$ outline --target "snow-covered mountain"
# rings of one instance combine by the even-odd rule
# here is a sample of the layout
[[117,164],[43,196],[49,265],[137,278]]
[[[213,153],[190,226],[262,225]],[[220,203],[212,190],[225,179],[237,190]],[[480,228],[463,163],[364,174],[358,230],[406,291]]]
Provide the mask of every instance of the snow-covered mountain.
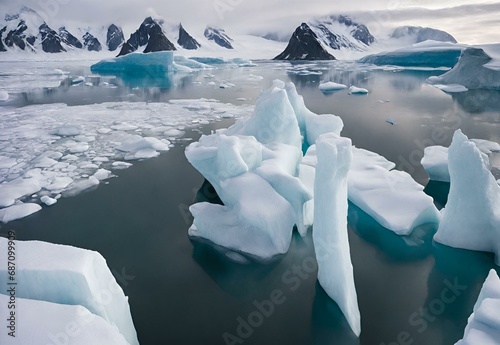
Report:
[[290,39],[289,44],[283,52],[274,58],[276,60],[335,60],[335,57],[326,51],[317,35],[308,24],[302,23],[295,31]]
[[100,51],[105,47],[110,50],[114,50],[123,43],[123,34],[120,28],[113,24],[107,27],[100,27],[95,29],[89,28],[70,28],[63,26],[56,31],[34,10],[23,5],[18,11],[5,15],[3,23],[0,21],[0,51],[18,50],[29,51],[41,51],[49,53],[55,53],[64,52],[70,50],[83,49],[91,51]]
[[321,42],[325,45],[333,49],[338,50],[344,48],[356,50],[364,50],[375,41],[375,37],[373,36],[365,25],[356,22],[347,16],[341,15],[333,15],[327,17],[315,19],[310,21],[309,25],[316,34]]
[[162,27],[163,22],[159,20],[156,20],[151,17],[147,17],[141,24],[139,28],[135,32],[131,34],[130,38],[124,43],[118,56],[122,56],[135,51],[141,51],[143,47],[145,52],[168,50],[176,50],[175,46],[170,41],[165,34]]
[[[55,53],[68,51],[72,52],[87,51],[118,51],[120,56],[136,51],[178,50],[184,55],[203,54],[210,56],[219,56],[269,58],[277,55],[289,43],[286,54],[287,58],[294,59],[306,58],[317,59],[321,56],[327,59],[334,55],[341,58],[356,59],[365,55],[369,52],[378,52],[389,49],[395,49],[426,40],[456,42],[452,36],[445,32],[436,29],[408,26],[397,28],[388,36],[374,38],[367,26],[346,15],[329,15],[308,20],[293,33],[280,31],[255,34],[232,32],[227,33],[224,29],[210,26],[198,31],[188,29],[178,22],[157,18],[147,17],[127,39],[121,28],[115,24],[91,26],[71,26],[60,23],[56,26],[44,20],[37,12],[24,6],[5,15],[4,20],[0,20],[0,51],[26,51]],[[311,42],[310,47],[303,42]]]
[[390,35],[391,38],[408,40],[410,45],[411,44],[423,42],[427,40],[446,42],[457,43],[456,39],[451,35],[444,31],[432,28],[427,27],[413,26],[402,26],[394,29]]
[[220,46],[224,48],[230,49],[234,49],[231,43],[232,39],[226,34],[224,30],[220,28],[207,26],[207,27],[204,32],[204,35],[208,40],[213,41]]

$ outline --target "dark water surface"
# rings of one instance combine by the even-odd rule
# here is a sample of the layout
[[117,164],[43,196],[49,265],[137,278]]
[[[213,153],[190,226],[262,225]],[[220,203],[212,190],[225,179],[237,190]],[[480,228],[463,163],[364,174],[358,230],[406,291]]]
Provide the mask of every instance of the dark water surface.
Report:
[[[349,235],[354,274],[362,320],[362,333],[359,339],[353,335],[335,303],[328,298],[316,281],[314,250],[310,234],[303,239],[295,233],[289,253],[267,265],[255,263],[243,265],[232,262],[207,244],[190,241],[186,233],[192,219],[188,210],[205,179],[184,158],[185,144],[181,143],[158,158],[136,163],[129,169],[115,172],[118,177],[92,191],[75,197],[63,199],[56,205],[25,219],[7,224],[0,231],[15,229],[19,239],[34,239],[77,246],[100,251],[117,277],[128,275],[127,279],[118,279],[128,297],[141,345],[168,344],[361,344],[365,345],[391,344],[454,344],[461,336],[488,271],[495,266],[491,255],[446,247],[432,242],[435,226],[425,226],[415,229],[411,237],[400,237],[383,228],[354,205],[349,207]],[[499,94],[488,92],[471,92],[450,96],[425,84],[425,78],[438,72],[339,70],[324,71],[323,76],[290,74],[280,66],[264,64],[256,68],[210,71],[221,80],[234,80],[235,88],[223,89],[208,87],[203,73],[188,77],[183,87],[155,92],[147,88],[134,90],[137,100],[164,101],[173,98],[215,98],[228,103],[244,96],[250,104],[275,77],[294,81],[312,112],[339,114],[346,124],[343,135],[352,138],[354,144],[382,154],[423,184],[427,184],[427,177],[419,163],[424,147],[432,144],[449,145],[454,130],[460,127],[471,137],[500,141]],[[319,80],[331,80],[368,88],[372,92],[367,96],[350,96],[344,91],[325,96],[317,88]],[[448,184],[430,183],[426,190],[441,207],[446,201]],[[261,82],[237,82],[238,78],[250,74],[265,76]],[[72,90],[68,103],[85,104],[83,94]],[[230,125],[231,119],[202,127],[203,132]],[[61,90],[55,90],[46,102],[59,101]],[[39,90],[25,95],[26,104],[39,102],[30,101]],[[389,115],[398,121],[393,127],[384,121]],[[132,90],[118,88],[114,91],[121,97]],[[199,133],[191,132],[187,135],[197,140]],[[152,93],[156,99],[147,99]]]

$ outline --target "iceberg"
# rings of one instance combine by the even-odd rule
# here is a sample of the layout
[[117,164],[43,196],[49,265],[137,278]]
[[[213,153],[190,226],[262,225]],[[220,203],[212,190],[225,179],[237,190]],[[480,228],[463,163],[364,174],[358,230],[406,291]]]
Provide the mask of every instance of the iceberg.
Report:
[[319,88],[321,91],[326,93],[346,89],[347,87],[346,85],[333,82],[326,82],[320,84]]
[[489,274],[482,288],[478,298],[474,306],[473,312],[469,319],[462,339],[454,345],[474,345],[478,344],[485,345],[497,345],[500,338],[500,315],[498,312],[500,309],[500,279],[495,270],[492,269]]
[[360,88],[355,86],[351,86],[349,89],[349,94],[368,94],[369,92],[368,90],[364,88]]
[[[16,279],[23,283],[16,286],[16,298],[41,301],[72,306],[80,306],[85,308],[93,314],[100,317],[124,337],[129,345],[139,345],[130,311],[128,300],[107,266],[105,259],[98,252],[63,245],[59,245],[37,241],[16,241],[16,250],[23,255],[16,256]],[[7,277],[9,277],[6,266],[2,265],[0,269],[0,285],[7,286]],[[3,253],[7,253],[8,240],[0,236],[0,247]],[[42,322],[48,317],[43,317],[37,322]]]
[[360,63],[365,63],[379,65],[392,65],[404,67],[427,67],[434,68],[445,67],[452,68],[457,62],[460,56],[463,47],[459,45],[451,43],[432,41],[426,41],[403,48],[388,52],[384,52],[366,56],[359,60]]
[[[441,146],[430,146],[425,148],[424,152],[424,156],[421,161],[421,163],[429,175],[431,180],[445,182],[450,182],[450,177],[448,165],[448,148]],[[500,152],[500,144],[495,142],[481,139],[469,139],[474,143],[481,152],[488,155],[494,152]]]
[[470,47],[465,49],[462,53],[458,62],[451,70],[438,77],[428,79],[428,82],[434,84],[459,84],[468,89],[485,89],[500,90],[500,70],[489,65],[493,63],[498,63],[481,48]]
[[[14,345],[52,344],[93,345],[130,345],[123,335],[101,317],[93,314],[83,307],[75,305],[67,305],[27,299],[16,297],[16,308],[22,312],[21,320],[17,325],[17,329],[14,337],[9,336],[10,329],[5,329],[0,332],[0,343]],[[0,293],[0,314],[3,320],[8,320],[10,316],[8,307],[9,297]]]
[[318,280],[326,292],[339,306],[346,318],[353,332],[359,337],[361,330],[361,323],[356,291],[354,283],[353,267],[351,262],[347,226],[348,203],[347,178],[352,158],[351,139],[338,137],[334,134],[323,134],[316,142],[317,157],[316,176],[314,184],[314,218],[313,239],[318,265]]
[[241,119],[228,129],[219,131],[209,136],[202,136],[199,141],[188,146],[185,153],[188,160],[214,187],[224,205],[217,205],[204,202],[191,205],[190,210],[194,217],[193,224],[189,230],[189,236],[204,238],[224,247],[266,260],[276,255],[283,254],[288,250],[294,224],[301,233],[305,233],[304,214],[304,203],[312,198],[298,177],[300,161],[302,157],[302,140],[296,115],[288,97],[284,82],[275,82],[274,86],[262,94],[258,100],[252,115]]
[[447,204],[443,212],[443,217],[438,230],[434,237],[435,241],[452,247],[480,251],[486,251],[495,253],[496,264],[500,266],[500,188],[490,170],[489,158],[478,149],[476,145],[465,136],[461,131],[457,130],[454,135],[453,140],[448,152],[450,181],[450,191]]
[[159,51],[161,52],[141,53],[132,53],[114,58],[102,60],[91,66],[91,70],[93,73],[106,74],[138,74],[138,75],[146,73],[150,75],[161,74],[165,74],[173,71],[174,55],[172,51]]

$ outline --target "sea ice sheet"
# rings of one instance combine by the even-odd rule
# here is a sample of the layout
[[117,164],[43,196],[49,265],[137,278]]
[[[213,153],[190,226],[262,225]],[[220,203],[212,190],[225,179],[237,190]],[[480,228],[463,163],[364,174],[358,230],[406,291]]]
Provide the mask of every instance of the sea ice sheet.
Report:
[[[52,198],[62,193],[66,196],[75,195],[96,185],[102,180],[113,176],[105,170],[122,169],[131,165],[127,161],[156,157],[161,152],[167,150],[181,139],[188,129],[229,116],[237,118],[250,113],[251,107],[244,105],[236,106],[228,104],[223,104],[213,100],[201,99],[197,100],[173,100],[168,103],[123,102],[76,106],[69,106],[62,104],[33,105],[20,108],[0,108],[0,205],[0,209],[22,202],[29,203],[43,203],[38,197],[45,196]],[[3,216],[4,221],[13,218]],[[37,198],[30,197],[37,192]]]

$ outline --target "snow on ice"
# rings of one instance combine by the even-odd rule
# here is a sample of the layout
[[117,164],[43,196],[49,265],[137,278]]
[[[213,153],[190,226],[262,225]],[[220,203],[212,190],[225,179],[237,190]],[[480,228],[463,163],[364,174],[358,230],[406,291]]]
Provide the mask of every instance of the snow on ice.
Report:
[[[26,305],[30,310],[38,305],[45,307],[49,311],[53,308],[63,312],[65,308],[58,308],[57,305],[81,306],[80,310],[86,309],[91,313],[103,319],[107,324],[100,322],[99,328],[108,331],[110,336],[119,338],[118,333],[131,345],[139,345],[129,308],[128,300],[109,269],[104,258],[98,252],[63,245],[59,245],[36,241],[16,241],[16,250],[24,255],[16,256],[16,278],[23,283],[16,286],[16,297],[26,299]],[[8,274],[5,265],[0,268],[0,283],[6,287]],[[3,252],[7,252],[8,239],[0,237],[0,246]],[[33,325],[34,330],[41,330],[40,327],[48,317],[44,316]],[[34,300],[52,303],[46,304],[31,303]],[[78,309],[67,307],[66,312],[74,312]],[[56,325],[62,320],[58,317],[54,321]],[[31,318],[27,312],[26,317]]]

